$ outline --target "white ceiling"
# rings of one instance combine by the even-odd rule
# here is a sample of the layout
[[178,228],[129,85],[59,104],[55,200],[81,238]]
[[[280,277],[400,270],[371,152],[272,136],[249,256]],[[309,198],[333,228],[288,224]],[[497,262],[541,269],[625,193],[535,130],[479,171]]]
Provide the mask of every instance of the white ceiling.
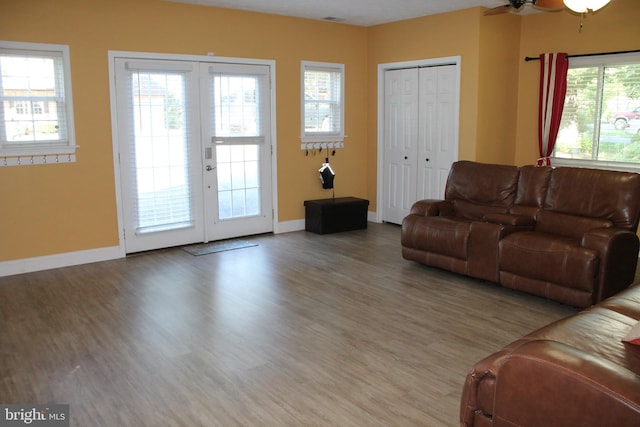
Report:
[[[369,26],[424,16],[481,6],[491,8],[508,4],[509,0],[167,0],[176,2],[196,4],[226,8],[321,20],[328,17],[335,18],[337,22],[361,26]],[[525,13],[534,9],[527,7]]]

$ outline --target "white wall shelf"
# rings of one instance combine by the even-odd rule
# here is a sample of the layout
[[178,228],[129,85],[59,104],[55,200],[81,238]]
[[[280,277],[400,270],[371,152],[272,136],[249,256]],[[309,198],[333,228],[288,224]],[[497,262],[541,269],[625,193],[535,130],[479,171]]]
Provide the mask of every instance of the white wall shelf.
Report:
[[314,143],[301,143],[301,150],[305,151],[316,150],[318,151],[323,150],[328,150],[339,149],[344,148],[344,142],[316,142]]

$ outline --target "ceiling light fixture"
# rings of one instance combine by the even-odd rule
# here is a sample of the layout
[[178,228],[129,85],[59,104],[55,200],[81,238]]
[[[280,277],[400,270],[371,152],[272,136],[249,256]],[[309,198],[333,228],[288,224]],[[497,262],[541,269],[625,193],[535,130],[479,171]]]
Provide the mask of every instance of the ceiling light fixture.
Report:
[[563,0],[566,7],[573,11],[577,13],[586,13],[589,11],[594,12],[600,9],[606,5],[611,1],[609,0]]
[[589,12],[593,13],[600,9],[608,4],[612,0],[563,0],[565,6],[570,10],[576,13],[580,14],[580,21],[579,32],[581,32],[583,27],[583,21],[587,13]]

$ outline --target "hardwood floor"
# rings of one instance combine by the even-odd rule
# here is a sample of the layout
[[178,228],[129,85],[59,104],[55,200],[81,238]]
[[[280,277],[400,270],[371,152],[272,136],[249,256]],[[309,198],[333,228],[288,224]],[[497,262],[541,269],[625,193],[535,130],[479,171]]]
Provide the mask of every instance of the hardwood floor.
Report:
[[574,308],[401,259],[399,226],[369,223],[369,229],[325,235],[302,232],[252,237],[259,246],[195,257],[177,247],[131,256],[125,259],[0,278],[0,403],[70,403],[71,426],[457,426],[460,395],[466,373],[472,364],[529,331],[578,311]]

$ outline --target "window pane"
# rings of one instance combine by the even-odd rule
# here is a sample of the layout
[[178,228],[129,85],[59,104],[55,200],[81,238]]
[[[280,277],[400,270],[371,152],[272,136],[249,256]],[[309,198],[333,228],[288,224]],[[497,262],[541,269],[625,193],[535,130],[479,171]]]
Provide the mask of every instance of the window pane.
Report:
[[555,157],[614,162],[640,162],[640,74],[640,64],[626,64],[624,65],[602,65],[579,68],[571,68],[568,73],[568,85],[563,114],[555,150]]
[[182,227],[192,222],[191,190],[189,184],[189,165],[187,132],[182,119],[185,115],[186,107],[185,97],[186,85],[184,75],[178,74],[152,73],[134,72],[132,76],[131,96],[134,116],[135,166],[138,205],[137,210],[138,217],[137,232],[162,230]]
[[559,131],[555,149],[555,156],[560,157],[586,159],[592,158],[594,124],[596,108],[596,99],[598,79],[598,69],[595,67],[585,68],[569,69],[567,79],[567,92]]
[[62,61],[61,57],[23,56],[4,54],[0,56],[0,82],[4,124],[4,139],[8,142],[18,143],[23,142],[64,141],[66,137],[64,101],[64,88],[62,76]]
[[257,215],[260,213],[260,196],[259,163],[257,159],[259,155],[259,145],[224,145],[220,144],[216,147],[218,156],[217,163],[219,219],[226,219]]
[[325,68],[309,66],[304,67],[304,102],[303,106],[304,110],[304,132],[316,134],[342,134],[342,73],[340,69]]
[[302,140],[330,141],[342,141],[344,137],[344,67],[340,64],[316,63],[302,62],[303,78],[302,122]]
[[260,136],[262,132],[260,120],[258,84],[258,78],[251,76],[234,76],[223,75],[215,77],[214,86],[215,118],[215,136],[242,136],[246,137],[253,136]]

